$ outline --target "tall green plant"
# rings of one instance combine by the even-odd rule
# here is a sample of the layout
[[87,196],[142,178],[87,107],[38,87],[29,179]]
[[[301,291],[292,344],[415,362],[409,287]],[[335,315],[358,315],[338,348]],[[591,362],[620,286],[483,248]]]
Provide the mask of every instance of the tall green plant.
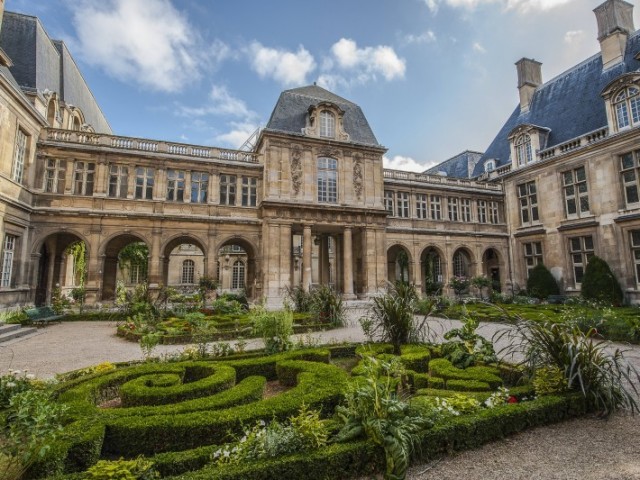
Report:
[[404,480],[409,464],[411,455],[419,441],[421,433],[432,425],[431,418],[411,409],[407,398],[403,396],[402,381],[404,370],[398,358],[394,358],[388,362],[378,360],[372,357],[366,357],[363,361],[363,375],[361,379],[354,379],[345,396],[346,405],[337,408],[337,413],[343,425],[335,440],[341,442],[366,437],[384,449],[386,462],[385,479],[392,480]]
[[551,295],[557,295],[560,293],[558,285],[555,279],[549,270],[542,264],[537,264],[530,272],[527,281],[527,290],[530,296],[540,299],[544,299]]
[[606,342],[596,342],[593,338],[594,331],[583,332],[574,324],[539,322],[520,320],[514,327],[504,330],[497,335],[496,340],[504,340],[507,345],[500,353],[517,358],[523,358],[522,363],[535,379],[536,371],[554,366],[564,373],[568,388],[582,393],[590,407],[606,416],[622,407],[634,412],[640,412],[637,401],[640,376],[637,370],[624,359],[624,352],[617,348],[613,348]]
[[465,308],[463,308],[463,324],[461,328],[457,329],[452,329],[444,334],[444,338],[449,341],[442,344],[442,352],[444,357],[451,361],[453,365],[459,368],[466,368],[480,362],[488,363],[497,361],[495,351],[492,343],[480,335],[475,332],[479,325],[479,321],[469,316]]
[[426,321],[433,307],[427,313],[420,322],[415,320],[414,313],[417,309],[418,297],[414,286],[404,282],[397,282],[388,286],[387,293],[373,299],[373,305],[368,316],[371,322],[367,322],[370,326],[370,335],[392,344],[394,354],[399,355],[403,344],[413,343],[423,341],[427,334],[427,325]]
[[310,310],[315,314],[316,318],[319,323],[327,323],[335,327],[341,327],[345,325],[345,314],[341,296],[328,286],[323,285],[312,292]]
[[596,256],[592,256],[587,265],[581,287],[581,296],[586,299],[594,300],[612,305],[620,305],[623,301],[623,293],[619,283],[606,261]]
[[87,274],[86,251],[86,245],[83,241],[79,241],[72,244],[66,249],[65,253],[72,256],[74,260],[74,272],[80,288],[84,287]]
[[290,337],[293,333],[293,315],[291,311],[270,312],[262,307],[256,307],[249,313],[254,327],[254,331],[263,338],[267,353],[276,353],[286,351],[290,349],[292,345]]

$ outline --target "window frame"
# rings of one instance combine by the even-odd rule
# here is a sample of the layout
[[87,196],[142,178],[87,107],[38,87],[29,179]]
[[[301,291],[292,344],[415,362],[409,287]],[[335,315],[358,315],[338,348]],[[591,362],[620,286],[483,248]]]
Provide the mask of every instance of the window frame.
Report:
[[[44,161],[43,189],[44,193],[59,194],[64,194],[64,192],[66,181],[66,171],[67,161],[65,160],[54,158],[45,158]],[[49,163],[53,161],[53,165]]]
[[5,288],[11,288],[12,284],[13,270],[18,241],[18,236],[9,233],[5,233],[2,245],[2,263],[0,266],[0,287]]
[[[534,180],[515,185],[518,199],[520,214],[520,221],[522,226],[537,224],[540,222],[537,187],[536,181]],[[524,192],[522,189],[524,186]]]
[[489,223],[495,225],[500,224],[500,203],[497,201],[489,201],[488,204],[489,219]]
[[319,116],[319,136],[325,138],[335,138],[335,132],[336,122],[335,113],[325,109],[320,111]]
[[459,208],[458,198],[454,197],[447,197],[448,221],[456,222],[460,221]]
[[219,180],[219,200],[220,205],[232,206],[236,206],[237,180],[237,176],[230,174],[220,174]]
[[338,204],[338,163],[337,159],[330,157],[318,157],[316,164],[317,170],[317,200],[319,203],[334,204]]
[[[595,244],[594,235],[590,234],[568,237],[568,247],[569,257],[572,269],[574,284],[575,288],[580,288],[589,259],[595,255]],[[577,245],[578,248],[573,248]]]
[[155,168],[152,167],[136,166],[134,172],[135,177],[134,198],[137,200],[153,200],[153,190],[155,186]]
[[193,171],[190,173],[191,177],[191,183],[190,202],[193,203],[206,204],[208,201],[209,175],[208,172]]
[[429,208],[428,205],[428,194],[416,194],[416,218],[421,219],[428,219]]
[[430,220],[442,220],[442,199],[445,198],[440,195],[431,194],[429,198],[430,214]]
[[166,199],[167,201],[183,203],[184,201],[184,195],[186,184],[186,171],[174,169],[167,169],[167,188]]
[[460,215],[461,221],[468,223],[472,223],[472,204],[470,199],[462,198],[460,201]]
[[544,254],[543,250],[542,241],[533,241],[529,242],[523,243],[523,253],[524,262],[526,273],[526,278],[528,279],[530,275],[531,270],[539,264],[544,264]]
[[231,290],[237,290],[244,289],[246,286],[246,268],[245,263],[238,259],[233,264],[232,269],[232,273]]
[[396,216],[400,218],[409,218],[410,214],[410,193],[402,191],[398,191],[396,194]]
[[[561,172],[563,194],[564,200],[565,214],[566,218],[578,218],[591,215],[590,206],[588,182],[586,167],[583,165],[573,169]],[[570,205],[573,205],[574,212],[570,212]],[[586,210],[583,209],[585,198],[586,200]],[[581,171],[582,173],[582,179],[579,177]]]
[[14,153],[12,161],[11,178],[13,181],[19,184],[23,183],[27,160],[30,140],[30,135],[20,127],[17,127],[16,136],[14,146]]
[[[126,199],[128,195],[129,167],[128,165],[114,164],[109,164],[109,176],[107,196],[110,198],[121,198]],[[115,191],[112,195],[112,187],[114,187]]]
[[452,271],[454,277],[470,278],[470,274],[471,260],[470,256],[464,249],[459,249],[454,252],[452,259]]
[[384,207],[390,216],[395,216],[395,192],[391,190],[385,190],[383,199]]
[[186,259],[182,261],[181,278],[181,284],[186,285],[190,285],[195,284],[195,262],[191,259]]
[[[620,172],[621,184],[623,191],[623,198],[627,207],[637,207],[640,203],[640,150],[634,150],[636,151],[627,152],[619,156],[620,160]],[[629,201],[630,197],[630,192],[633,192],[633,201]],[[625,165],[626,158],[630,160],[629,165]]]
[[521,167],[522,166],[526,166],[534,161],[531,136],[528,134],[525,133],[518,135],[514,141],[514,147],[516,158],[516,164]]
[[630,85],[624,87],[615,94],[612,100],[612,109],[614,113],[616,127],[618,131],[624,130],[630,128],[640,125],[640,88],[635,85]]
[[640,230],[631,230],[629,234],[630,236],[630,244],[631,256],[634,267],[635,278],[637,287],[640,287]]
[[256,177],[250,177],[242,176],[242,198],[241,202],[242,206],[247,207],[257,207],[257,187],[258,181]]
[[74,194],[82,196],[93,196],[94,189],[95,185],[96,165],[94,162],[80,161],[76,161],[74,165],[74,174],[73,178],[74,184]]

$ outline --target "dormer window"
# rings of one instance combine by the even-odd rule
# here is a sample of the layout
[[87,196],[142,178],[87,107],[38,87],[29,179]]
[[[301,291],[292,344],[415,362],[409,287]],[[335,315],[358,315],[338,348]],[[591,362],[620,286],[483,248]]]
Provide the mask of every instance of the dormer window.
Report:
[[532,162],[533,158],[532,153],[531,138],[529,134],[524,134],[517,137],[514,144],[517,162],[518,166],[523,166],[528,164]]
[[321,137],[334,138],[335,136],[335,117],[333,113],[327,110],[320,111],[320,133],[319,133]]
[[617,94],[613,102],[618,129],[626,128],[631,126],[640,125],[640,89],[634,86],[629,87],[624,89]]
[[484,169],[487,173],[492,171],[495,170],[496,166],[495,160],[492,159],[487,161],[484,166]]

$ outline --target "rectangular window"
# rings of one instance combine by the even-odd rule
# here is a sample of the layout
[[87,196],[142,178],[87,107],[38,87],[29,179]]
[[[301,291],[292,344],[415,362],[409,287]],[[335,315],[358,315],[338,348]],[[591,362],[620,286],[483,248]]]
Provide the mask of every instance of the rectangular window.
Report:
[[257,206],[257,179],[249,177],[242,177],[242,206],[253,207]]
[[424,194],[416,194],[416,215],[418,219],[428,219],[428,195]]
[[78,161],[75,163],[74,176],[74,195],[92,196],[93,192],[95,175],[95,163],[93,163],[82,161]]
[[168,169],[167,172],[167,200],[175,202],[184,202],[185,178],[185,172],[180,170],[176,170]]
[[640,286],[640,230],[636,230],[631,232],[631,245],[633,261],[635,266],[636,282]]
[[472,218],[471,211],[471,200],[469,199],[461,199],[461,220],[464,222],[470,223]]
[[576,286],[580,285],[584,276],[584,273],[589,260],[594,254],[594,247],[593,236],[587,236],[573,237],[569,239],[569,246],[572,262],[574,274],[574,278]]
[[337,160],[333,159],[334,158],[320,157],[317,163],[318,171],[317,178],[318,200],[319,202],[328,203],[337,203]]
[[408,218],[409,216],[409,193],[405,192],[397,192],[397,217]]
[[495,201],[492,201],[488,203],[489,211],[489,222],[492,224],[498,224],[500,219],[499,218],[499,203]]
[[449,198],[447,199],[448,209],[448,219],[451,221],[458,221],[459,219],[459,214],[458,199],[456,198]]
[[45,165],[44,184],[43,188],[46,193],[53,193],[62,194],[64,193],[66,169],[66,160],[50,159],[45,159]]
[[236,201],[236,176],[232,175],[220,174],[220,205],[235,205]]
[[481,223],[487,223],[487,202],[483,200],[478,200],[477,204],[478,208],[478,222]]
[[155,172],[154,168],[140,167],[136,167],[136,171],[135,198],[138,199],[152,200],[153,196],[154,178]]
[[532,242],[530,243],[524,243],[524,255],[527,272],[527,279],[530,273],[533,268],[539,264],[543,263],[542,242]]
[[2,256],[2,269],[0,273],[0,287],[10,287],[11,283],[15,248],[16,250],[16,237],[12,235],[6,234],[3,245]]
[[441,198],[439,195],[430,195],[430,211],[432,220],[442,220]]
[[12,179],[18,183],[22,183],[24,173],[24,169],[27,150],[28,136],[20,129],[18,129],[16,139],[12,169]]
[[191,203],[207,203],[208,196],[208,192],[209,174],[202,172],[191,172]]
[[588,214],[590,209],[586,173],[585,167],[583,166],[573,170],[563,172],[563,186],[565,201],[565,209],[567,217],[578,216]]
[[535,181],[517,185],[521,217],[521,223],[524,225],[539,221],[538,209],[537,192]]
[[625,154],[621,156],[621,173],[623,186],[627,205],[632,204],[638,204],[640,201],[640,151],[636,151]]
[[128,190],[128,167],[121,165],[110,165],[109,170],[109,187],[108,196],[115,198],[127,198]]
[[384,206],[387,211],[390,215],[394,215],[395,211],[394,206],[394,192],[392,191],[384,191]]
[[130,274],[129,279],[131,284],[135,285],[143,283],[147,280],[147,274],[146,265],[134,263],[130,264]]

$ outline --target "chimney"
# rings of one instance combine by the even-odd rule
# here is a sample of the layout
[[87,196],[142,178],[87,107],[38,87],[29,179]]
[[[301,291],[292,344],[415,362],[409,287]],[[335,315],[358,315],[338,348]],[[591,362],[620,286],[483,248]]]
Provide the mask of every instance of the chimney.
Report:
[[528,112],[533,95],[538,86],[542,85],[542,63],[536,61],[532,59],[524,58],[516,62],[518,77],[518,86],[520,97],[520,105],[521,113]]
[[598,38],[601,48],[603,67],[604,71],[622,62],[625,55],[628,36],[635,31],[633,19],[633,5],[622,0],[609,0],[594,9],[598,25]]
[[0,32],[2,28],[2,24],[4,9],[5,7],[4,0],[0,0]]

